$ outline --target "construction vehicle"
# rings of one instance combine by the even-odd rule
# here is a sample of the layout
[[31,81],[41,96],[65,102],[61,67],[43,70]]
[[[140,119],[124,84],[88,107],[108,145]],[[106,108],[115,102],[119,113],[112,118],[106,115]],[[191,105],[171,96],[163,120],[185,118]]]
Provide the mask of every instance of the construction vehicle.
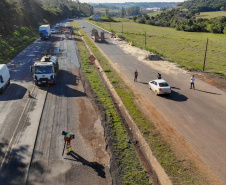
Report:
[[104,42],[105,38],[104,37],[104,31],[100,32],[100,37],[97,30],[98,29],[93,28],[92,31],[91,35],[93,40],[96,42]]
[[56,83],[56,79],[57,73],[59,69],[58,59],[56,56],[46,55],[48,56],[43,56],[40,62],[35,62],[34,65],[30,67],[31,72],[33,72],[33,77],[35,84],[39,86],[42,85],[47,85],[54,84]]

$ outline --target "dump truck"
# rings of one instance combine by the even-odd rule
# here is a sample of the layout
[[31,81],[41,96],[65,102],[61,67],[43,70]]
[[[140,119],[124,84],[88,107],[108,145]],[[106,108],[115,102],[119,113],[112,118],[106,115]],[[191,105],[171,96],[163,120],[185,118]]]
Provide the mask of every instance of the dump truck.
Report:
[[57,73],[59,69],[58,58],[55,56],[47,55],[49,56],[43,56],[40,62],[35,62],[33,66],[30,67],[31,72],[33,72],[33,77],[35,84],[39,86],[43,85],[47,85],[54,84],[56,83],[56,79]]
[[104,31],[101,31],[100,33],[100,37],[97,30],[98,29],[93,28],[95,29],[92,29],[92,34],[91,32],[92,39],[96,42],[104,42],[105,38],[104,37]]
[[40,39],[43,40],[49,39],[51,36],[51,32],[50,25],[43,25],[39,27]]

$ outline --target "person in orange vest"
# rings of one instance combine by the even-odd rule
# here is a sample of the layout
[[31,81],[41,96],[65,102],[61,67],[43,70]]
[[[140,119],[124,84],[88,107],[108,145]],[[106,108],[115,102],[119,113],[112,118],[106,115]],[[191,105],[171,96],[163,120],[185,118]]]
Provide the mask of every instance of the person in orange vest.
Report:
[[134,82],[137,82],[138,73],[137,69],[134,74],[135,75],[134,80]]
[[70,134],[68,133],[70,132],[62,131],[62,135],[64,135],[64,139],[66,144],[67,154],[67,155],[71,154],[69,153],[73,151],[71,145],[71,140],[74,139],[74,135]]

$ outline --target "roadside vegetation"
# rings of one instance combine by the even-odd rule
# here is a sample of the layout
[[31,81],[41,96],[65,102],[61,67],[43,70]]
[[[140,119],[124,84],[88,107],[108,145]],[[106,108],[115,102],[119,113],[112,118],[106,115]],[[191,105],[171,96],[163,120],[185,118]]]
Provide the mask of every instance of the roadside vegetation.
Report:
[[32,42],[38,38],[38,34],[33,30],[25,27],[21,27],[13,32],[12,36],[4,38],[5,39],[0,39],[0,63],[6,63],[10,60],[25,48]]
[[[136,106],[135,102],[136,98],[131,89],[127,86],[123,80],[116,71],[112,68],[110,63],[107,58],[103,55],[86,34],[81,28],[80,32],[85,39],[92,51],[104,70],[112,84],[121,98],[123,102],[127,109],[139,128],[145,139],[149,145],[155,156],[167,173],[174,184],[210,184],[207,178],[202,174],[188,161],[184,159],[179,159],[176,155],[171,149],[169,144],[163,140],[162,136],[157,130],[152,122],[150,122]],[[130,163],[135,160],[133,158],[132,161],[128,161],[127,157],[123,158],[131,151],[125,151],[124,146],[128,145],[122,141],[127,138],[127,136],[123,136],[125,133],[121,123],[116,125],[113,118],[111,121],[113,132],[114,133],[119,136],[122,135],[121,140],[115,138],[116,154],[119,158],[119,165],[123,164],[127,165],[126,162]],[[82,66],[84,72],[86,72],[86,76],[91,75],[96,70],[88,64],[88,54],[80,60],[84,60]],[[94,88],[97,86],[97,93],[101,93],[101,97],[103,89],[100,90],[99,84],[95,84],[96,78],[92,77],[88,77],[93,84]],[[121,170],[128,170],[128,174],[130,173],[131,167]],[[104,101],[108,98],[106,93],[106,97],[104,97]],[[141,183],[131,183],[134,184],[143,184]],[[76,27],[80,27],[75,23]],[[136,174],[136,171],[132,173],[132,174]],[[130,184],[131,182],[124,184]],[[91,71],[92,68],[94,71]],[[126,152],[126,155],[123,153]],[[117,129],[122,128],[119,130]],[[138,177],[138,175],[135,176]]]
[[86,3],[80,3],[79,1],[57,0],[25,0],[21,1],[17,0],[16,1],[12,0],[0,0],[0,39],[5,38],[3,37],[11,36],[13,32],[19,28],[23,27],[27,27],[31,29],[35,29],[38,30],[38,27],[43,24],[54,24],[64,19],[68,18],[84,16],[89,16],[93,14],[93,7]]
[[22,0],[24,1],[1,0],[0,3],[0,63],[6,63],[36,39],[38,38],[38,29],[40,25],[44,24],[48,24],[53,25],[59,21],[67,18],[84,16],[88,16],[92,15],[93,11],[93,7],[86,3],[74,2],[66,0],[61,0],[60,2],[57,0]]
[[[163,57],[167,60],[176,63],[181,67],[191,70],[203,70],[203,64],[206,46],[207,38],[209,39],[208,44],[208,48],[206,57],[206,61],[205,72],[217,73],[221,75],[226,76],[226,64],[225,60],[226,56],[225,49],[226,51],[226,34],[216,34],[208,33],[188,32],[178,31],[172,28],[154,26],[136,23],[131,20],[121,18],[116,22],[103,22],[89,21],[96,25],[114,33],[119,36],[121,36],[127,41],[132,41],[133,45],[157,54]],[[146,46],[145,43],[145,31],[146,33]]]
[[[79,36],[75,36],[77,41],[80,52],[80,59],[82,66],[82,72],[85,76],[97,97],[97,101],[105,107],[105,112],[109,117],[111,131],[114,148],[114,154],[117,160],[118,165],[122,173],[121,177],[124,184],[140,184],[144,185],[146,184],[150,184],[149,179],[145,171],[140,163],[139,159],[133,147],[129,141],[129,137],[124,127],[123,126],[122,121],[116,110],[108,92],[105,86],[101,80],[95,66],[88,63],[90,62],[88,58],[90,55],[85,46],[83,42]],[[95,55],[99,60],[100,53],[96,47],[92,43],[86,35],[82,31],[82,34],[88,44]],[[79,26],[74,23],[74,25]]]

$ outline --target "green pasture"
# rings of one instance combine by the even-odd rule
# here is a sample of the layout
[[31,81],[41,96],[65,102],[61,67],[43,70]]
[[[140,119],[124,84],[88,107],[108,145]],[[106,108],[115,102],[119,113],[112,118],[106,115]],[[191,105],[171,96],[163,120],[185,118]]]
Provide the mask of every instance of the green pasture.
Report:
[[[207,38],[209,39],[208,44],[208,48],[207,52],[206,61],[205,71],[208,72],[217,73],[226,76],[226,34],[201,33],[199,32],[190,32],[178,31],[172,28],[164,27],[160,27],[143,24],[136,23],[132,21],[123,21],[120,18],[120,22],[112,22],[110,23],[90,21],[93,23],[107,30],[115,32],[118,35],[122,35],[128,41],[132,41],[134,45],[158,54],[164,57],[165,59],[176,63],[181,67],[189,69],[202,70],[203,66],[205,52],[207,40]],[[146,33],[146,47],[145,44],[145,31]]]
[[154,16],[155,18],[156,15],[161,13],[163,11],[156,11],[154,12],[148,13],[147,15],[151,17]]
[[215,11],[213,12],[200,12],[200,15],[195,16],[198,18],[204,18],[209,19],[221,16],[226,16],[226,11]]

